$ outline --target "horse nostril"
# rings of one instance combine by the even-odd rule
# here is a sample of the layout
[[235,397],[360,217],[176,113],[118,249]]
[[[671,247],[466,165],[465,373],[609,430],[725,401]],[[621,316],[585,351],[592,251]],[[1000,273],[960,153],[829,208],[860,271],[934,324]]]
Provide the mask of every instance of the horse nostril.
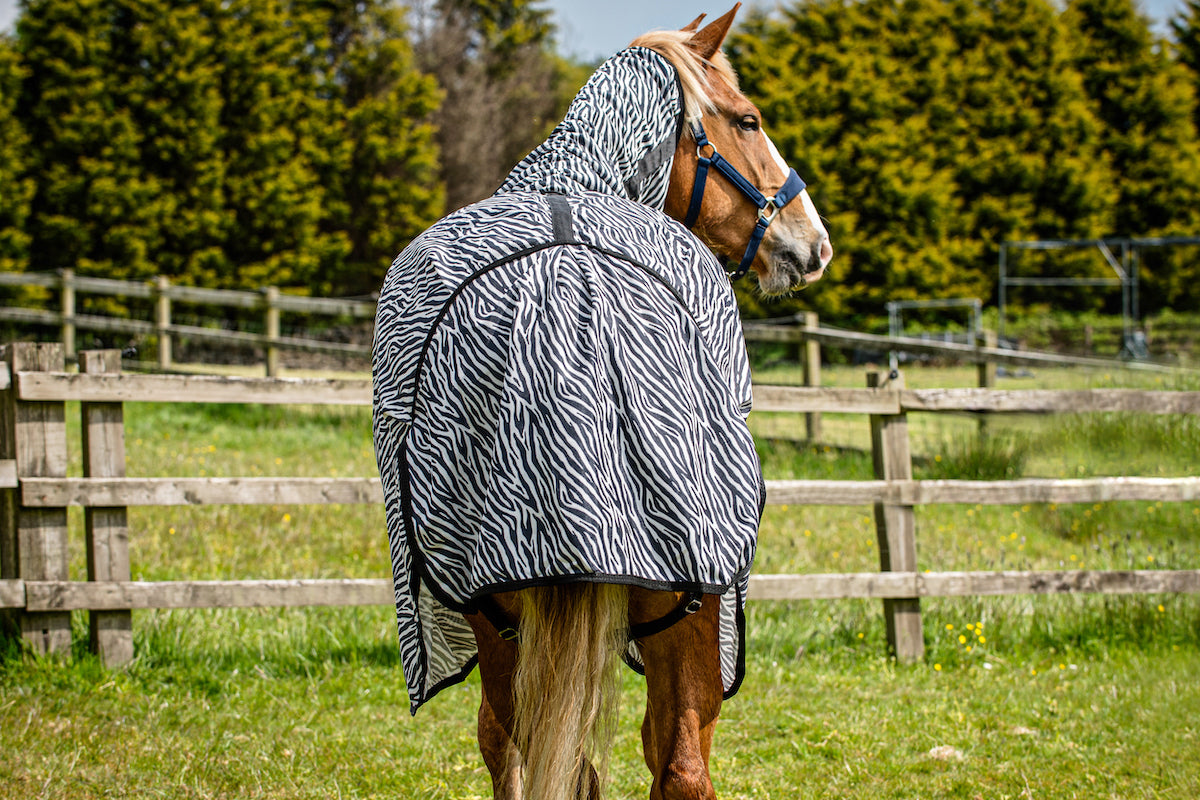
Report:
[[826,266],[831,260],[833,256],[833,249],[828,237],[822,239],[819,249],[819,257],[822,267]]
[[831,259],[833,254],[832,247],[827,237],[823,237],[819,242],[813,243],[811,248],[810,267],[809,271],[814,271],[825,268]]

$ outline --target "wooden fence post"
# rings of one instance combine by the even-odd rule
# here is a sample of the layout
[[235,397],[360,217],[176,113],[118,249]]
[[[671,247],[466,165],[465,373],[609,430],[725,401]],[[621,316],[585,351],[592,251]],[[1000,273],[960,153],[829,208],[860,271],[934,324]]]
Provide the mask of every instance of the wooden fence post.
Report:
[[[979,388],[991,389],[996,387],[997,367],[994,361],[988,361],[980,360],[977,365],[978,381]],[[993,349],[998,346],[998,336],[995,331],[985,330],[977,341],[977,346],[982,348]]]
[[158,368],[163,371],[170,370],[172,363],[172,341],[170,331],[172,310],[170,297],[168,292],[170,286],[169,279],[165,276],[160,275],[155,280],[155,296],[156,300],[155,323],[158,341]]
[[[980,360],[977,365],[978,385],[980,389],[992,389],[996,388],[997,366],[994,361]],[[996,348],[998,344],[998,335],[996,331],[987,330],[982,332],[982,336],[977,341],[977,346],[984,348]],[[988,416],[985,412],[978,415],[979,432],[982,434],[987,432],[988,426]]]
[[[122,403],[81,403],[83,466],[85,477],[106,478],[122,478],[126,476],[123,413]],[[89,581],[129,581],[131,575],[128,545],[127,511],[125,507],[89,507],[85,508],[85,522],[87,557],[87,577]],[[89,611],[89,638],[91,650],[99,655],[102,663],[110,667],[128,664],[133,658],[132,618],[130,610],[101,611]],[[80,356],[80,371],[87,373],[118,373],[122,370],[120,350],[84,351]]]
[[75,324],[76,300],[73,269],[66,268],[61,270],[61,314],[62,318],[61,333],[61,338],[66,359],[73,358],[76,353],[75,349],[76,329]]
[[[278,340],[280,336],[280,312],[278,307],[279,291],[278,287],[270,286],[263,290],[266,312],[265,325],[268,342],[272,342]],[[266,377],[279,377],[279,350],[275,347],[268,343],[265,353],[266,369]]]
[[[18,480],[30,477],[66,478],[68,461],[64,402],[24,401],[18,399],[19,385],[17,373],[25,371],[64,371],[63,344],[56,343],[12,343],[7,346],[4,357],[9,366],[14,385],[3,402],[1,457],[15,459]],[[3,556],[3,577],[31,581],[65,581],[69,579],[67,511],[66,507],[24,508],[20,500],[20,489],[4,492],[0,514],[0,552]],[[70,612],[48,612],[18,612],[17,621],[23,640],[37,653],[69,653],[71,646]]]
[[[874,509],[881,566],[883,572],[916,572],[915,515],[912,505],[876,503]],[[912,480],[912,468],[906,414],[902,413],[894,415],[870,415],[875,478],[883,480]],[[900,598],[883,600],[889,647],[900,661],[916,661],[925,656],[919,598]],[[867,375],[867,387],[878,388],[886,384],[894,390],[904,389],[904,377],[898,373],[891,373],[890,382],[886,373],[873,372]]]
[[[804,386],[817,388],[821,387],[821,348],[819,340],[805,338],[801,345],[801,349],[804,381]],[[813,444],[821,439],[821,412],[806,412],[806,429],[808,441]],[[819,327],[819,315],[814,312],[805,312],[803,316],[803,328],[807,331],[816,331]]]

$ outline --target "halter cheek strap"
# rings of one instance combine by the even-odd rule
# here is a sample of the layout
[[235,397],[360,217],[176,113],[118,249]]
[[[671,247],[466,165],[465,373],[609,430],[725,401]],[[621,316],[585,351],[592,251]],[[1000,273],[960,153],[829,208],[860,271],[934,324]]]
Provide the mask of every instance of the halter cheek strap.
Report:
[[[748,272],[767,229],[774,220],[780,210],[799,195],[806,187],[805,183],[792,168],[782,187],[771,197],[766,196],[743,176],[734,166],[724,159],[707,138],[701,122],[697,121],[692,126],[692,131],[697,143],[697,169],[689,206],[684,222],[689,229],[693,227],[699,216],[710,166],[719,172],[758,208],[758,217],[743,257],[731,277],[735,281]],[[711,153],[706,156],[705,149],[710,149]]]

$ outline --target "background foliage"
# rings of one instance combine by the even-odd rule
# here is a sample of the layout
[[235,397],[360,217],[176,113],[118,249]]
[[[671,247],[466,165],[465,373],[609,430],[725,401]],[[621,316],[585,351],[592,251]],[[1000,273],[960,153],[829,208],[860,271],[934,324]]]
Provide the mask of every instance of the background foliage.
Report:
[[[489,194],[515,162],[550,130],[591,68],[556,55],[552,15],[532,0],[420,0],[404,5],[384,0],[28,0],[14,34],[0,43],[0,269],[41,271],[74,266],[80,273],[139,280],[163,273],[179,282],[232,289],[275,284],[325,296],[374,292],[394,254],[439,215]],[[793,300],[763,302],[749,285],[738,288],[745,314],[774,316],[811,308],[833,323],[862,325],[880,314],[887,299],[995,296],[997,246],[1006,239],[1200,234],[1200,109],[1200,0],[1188,0],[1171,24],[1171,42],[1157,37],[1131,0],[1072,0],[1061,10],[1050,0],[798,0],[768,14],[746,15],[727,48],[785,157],[806,177],[831,229],[837,254],[830,280]],[[1146,312],[1200,307],[1200,266],[1194,247],[1158,250],[1142,264],[1142,306]],[[1056,273],[1105,274],[1100,258],[1078,253],[1053,262]],[[1047,297],[1059,308],[1088,312],[1104,305],[1100,292]]]
[[[1179,62],[1170,44],[1155,39],[1131,0],[1072,0],[1062,13],[1048,0],[816,0],[789,6],[782,14],[749,18],[729,49],[748,93],[759,103],[781,150],[811,182],[817,206],[828,215],[837,254],[832,279],[802,300],[831,318],[879,315],[886,300],[937,297],[995,297],[997,245],[1009,239],[1195,235],[1200,196],[1197,135],[1194,122],[1196,75]],[[1197,262],[1192,253],[1144,276],[1146,308],[1196,305]],[[1056,271],[1103,270],[1099,258],[1068,259]],[[1198,24],[1194,3],[1189,17],[1176,22],[1180,40]],[[1066,298],[1081,310],[1097,302],[1095,293]]]

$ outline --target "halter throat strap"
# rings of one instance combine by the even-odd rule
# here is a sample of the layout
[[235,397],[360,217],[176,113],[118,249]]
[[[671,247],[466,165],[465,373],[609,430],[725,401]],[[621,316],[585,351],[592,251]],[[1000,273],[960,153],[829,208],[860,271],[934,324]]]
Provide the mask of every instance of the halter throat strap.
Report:
[[[683,224],[691,230],[699,216],[710,167],[721,174],[758,208],[758,217],[741,261],[731,275],[731,280],[737,280],[748,272],[767,229],[774,220],[780,210],[799,195],[806,187],[805,183],[792,168],[782,187],[771,197],[766,196],[743,176],[735,167],[722,157],[713,144],[708,141],[702,124],[698,120],[692,124],[692,131],[697,144],[697,169],[689,207]],[[712,150],[709,154],[705,154],[706,149]]]

